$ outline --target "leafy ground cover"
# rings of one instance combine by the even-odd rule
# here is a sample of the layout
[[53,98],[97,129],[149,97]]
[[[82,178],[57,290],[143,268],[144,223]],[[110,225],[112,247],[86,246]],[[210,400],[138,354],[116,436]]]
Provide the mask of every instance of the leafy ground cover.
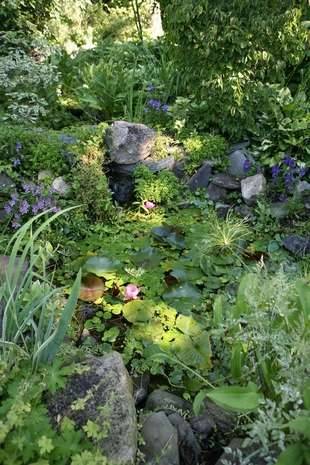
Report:
[[[158,39],[149,39],[150,10],[136,2],[36,1],[31,3],[6,1],[0,15],[3,25],[0,48],[0,370],[0,463],[15,465],[69,465],[109,463],[95,447],[99,425],[89,424],[80,432],[69,419],[56,434],[48,418],[44,397],[64,386],[69,375],[84,368],[69,363],[85,354],[100,356],[112,350],[120,351],[131,375],[150,373],[152,389],[161,385],[193,403],[195,415],[201,413],[206,398],[238,414],[236,430],[268,463],[280,465],[309,464],[309,352],[310,262],[306,253],[293,253],[282,245],[290,234],[309,240],[309,207],[305,193],[309,189],[309,67],[307,6],[260,0],[253,19],[250,2],[198,2],[160,1],[166,35]],[[161,162],[173,153],[184,178],[164,169],[157,174],[141,164],[132,174],[132,201],[120,206],[111,187],[111,166],[105,140],[105,129],[116,119],[148,124],[157,131],[151,160]],[[189,180],[208,159],[216,173],[227,171],[229,146],[246,138],[250,156],[243,162],[243,177],[263,173],[269,182],[265,193],[243,215],[241,197],[232,189],[225,199],[226,211],[203,190],[189,189]],[[239,451],[234,459],[243,464],[252,463]],[[75,37],[69,24],[77,25]]]

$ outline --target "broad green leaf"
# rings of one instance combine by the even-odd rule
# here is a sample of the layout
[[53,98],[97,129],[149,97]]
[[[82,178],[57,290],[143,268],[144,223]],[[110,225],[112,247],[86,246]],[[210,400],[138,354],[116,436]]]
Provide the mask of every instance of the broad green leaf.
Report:
[[159,227],[153,228],[151,232],[156,239],[164,243],[166,243],[177,249],[181,250],[185,248],[185,244],[184,237],[176,228],[169,226],[163,226]]
[[201,333],[202,332],[202,328],[200,324],[191,316],[183,315],[179,315],[177,318],[176,323],[176,327],[185,334],[189,336],[195,336]]
[[309,439],[310,439],[310,417],[308,416],[301,416],[301,415],[296,418],[290,421],[289,424],[290,429],[294,431],[303,435]]
[[302,443],[296,443],[298,444],[293,444],[288,446],[280,455],[276,463],[276,465],[302,465],[303,463],[303,447]]
[[301,308],[303,310],[305,317],[309,317],[310,315],[310,286],[303,281],[299,280],[296,285],[296,287]]
[[123,314],[126,319],[127,320],[132,323],[141,322],[147,322],[151,320],[154,314],[156,309],[155,305],[152,301],[142,300],[134,300],[125,304],[123,308]]
[[223,313],[224,299],[223,295],[217,295],[217,297],[215,299],[213,306],[213,324],[215,328],[219,327],[223,322],[224,316],[223,318]]
[[232,348],[231,363],[231,374],[233,378],[237,380],[240,379],[241,375],[242,363],[242,344],[239,342],[234,343],[234,344]]
[[117,260],[113,260],[107,257],[99,256],[93,256],[88,259],[83,266],[83,271],[87,273],[91,273],[99,277],[105,277],[112,273],[116,272],[120,266],[120,262]]
[[310,410],[310,384],[307,384],[304,389],[303,393],[303,397],[304,403],[306,409]]
[[164,300],[169,301],[171,301],[175,299],[187,299],[193,301],[197,301],[201,299],[201,294],[197,287],[193,285],[188,283],[185,283],[178,286],[173,287],[171,290],[166,292],[163,296]]
[[253,296],[252,295],[256,288],[258,279],[257,275],[253,273],[248,273],[244,275],[240,282],[235,306],[234,311],[234,315],[237,319],[240,315],[248,313],[251,310],[249,306],[249,296]]
[[257,409],[257,408],[262,397],[256,390],[253,390],[253,386],[244,387],[236,386],[223,386],[208,392],[207,396],[213,401],[224,408],[239,412],[248,412]]

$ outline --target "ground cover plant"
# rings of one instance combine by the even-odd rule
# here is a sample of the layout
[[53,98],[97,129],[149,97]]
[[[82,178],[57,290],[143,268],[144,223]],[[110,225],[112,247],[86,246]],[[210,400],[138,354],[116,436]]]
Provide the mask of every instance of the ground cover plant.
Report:
[[[48,407],[49,396],[64,392],[72,379],[85,373],[85,360],[101,360],[108,354],[119,352],[132,380],[148,377],[150,392],[159,388],[190,402],[190,411],[175,409],[199,443],[200,457],[185,457],[179,440],[180,465],[214,464],[226,447],[225,465],[308,465],[310,420],[309,377],[310,246],[309,57],[309,8],[304,2],[259,0],[254,10],[249,0],[219,1],[170,1],[146,2],[121,0],[19,1],[5,0],[0,16],[0,463],[14,465],[46,465],[113,464],[106,441],[110,434],[117,445],[113,413],[102,423],[92,416],[83,422],[79,421],[97,397],[89,376],[84,397],[74,401],[63,416],[53,418]],[[209,401],[234,415],[232,432],[197,433],[193,425],[202,418]],[[117,119],[134,124],[133,133],[127,127],[108,144],[105,132]],[[152,463],[145,445],[144,425],[135,464]],[[244,438],[243,447],[226,449],[232,436]],[[136,405],[143,424],[149,397]],[[131,162],[119,163],[117,150],[129,157]],[[164,34],[157,34],[159,13],[160,9]]]

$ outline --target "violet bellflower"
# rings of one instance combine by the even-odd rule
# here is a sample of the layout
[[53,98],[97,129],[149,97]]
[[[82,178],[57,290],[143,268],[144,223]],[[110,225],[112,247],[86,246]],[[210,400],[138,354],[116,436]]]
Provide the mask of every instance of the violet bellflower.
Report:
[[281,171],[281,169],[279,165],[276,165],[272,166],[272,177],[273,179],[277,178]]
[[243,170],[244,172],[248,172],[251,168],[251,161],[247,159],[246,159],[243,164]]

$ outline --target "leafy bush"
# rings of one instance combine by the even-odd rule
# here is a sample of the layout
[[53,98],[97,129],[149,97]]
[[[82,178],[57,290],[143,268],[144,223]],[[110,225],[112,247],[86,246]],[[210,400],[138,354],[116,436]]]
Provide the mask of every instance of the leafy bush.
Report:
[[106,465],[106,460],[101,454],[90,442],[86,436],[86,432],[76,430],[74,422],[66,417],[62,419],[58,432],[51,424],[46,406],[42,400],[47,391],[53,392],[58,388],[64,387],[67,376],[74,373],[77,367],[63,366],[57,361],[48,369],[41,369],[30,377],[29,372],[32,367],[18,356],[13,364],[0,360],[0,378],[1,382],[0,401],[1,422],[0,427],[0,463],[28,465],[48,463],[52,465],[78,465],[82,463],[86,465]]
[[160,0],[167,40],[175,54],[176,65],[182,73],[186,91],[183,96],[193,96],[193,103],[190,108],[191,118],[203,129],[211,127],[220,127],[223,132],[233,137],[243,137],[248,129],[254,129],[257,118],[257,112],[260,108],[260,99],[252,101],[259,83],[279,84],[283,87],[287,85],[288,80],[295,78],[294,71],[299,69],[306,58],[307,32],[302,23],[302,10],[289,0],[260,0],[255,3],[255,10],[250,0],[235,0],[228,2],[224,0],[202,1]]
[[57,97],[56,91],[60,76],[55,66],[44,59],[37,61],[27,53],[20,49],[14,51],[10,51],[6,56],[0,56],[0,102],[3,106],[4,112],[1,119],[24,123],[34,122],[46,116],[49,110],[48,105],[53,104]]
[[188,174],[193,174],[201,165],[205,160],[213,160],[217,162],[217,164],[225,167],[225,160],[223,160],[225,154],[227,150],[227,144],[224,138],[220,136],[214,135],[192,135],[184,140],[183,143],[185,149],[187,153],[185,168]]
[[159,204],[166,204],[176,198],[180,192],[180,182],[172,172],[164,170],[157,174],[153,174],[147,167],[141,165],[136,169],[134,174],[135,180],[135,192],[137,197],[142,203],[146,201],[152,201]]

